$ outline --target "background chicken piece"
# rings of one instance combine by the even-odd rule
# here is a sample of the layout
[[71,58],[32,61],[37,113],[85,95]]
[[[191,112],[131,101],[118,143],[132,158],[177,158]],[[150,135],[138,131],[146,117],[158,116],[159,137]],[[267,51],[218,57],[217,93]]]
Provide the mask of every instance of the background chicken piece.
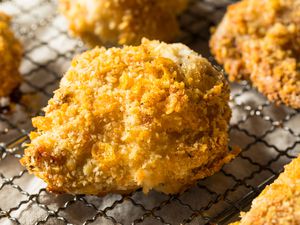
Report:
[[280,225],[293,225],[300,224],[300,157],[296,158],[290,164],[285,167],[285,170],[274,183],[269,186],[253,201],[252,206],[249,212],[242,214],[242,218],[240,222],[237,222],[231,225],[263,225],[267,224],[269,225],[273,224]]
[[225,70],[229,75],[230,80],[235,81],[243,79],[247,79],[251,80],[254,86],[271,100],[277,103],[283,103],[294,108],[300,108],[300,63],[299,59],[300,49],[300,0],[244,0],[230,6],[223,20],[212,37],[210,42],[211,50],[219,63],[224,65]]
[[78,36],[91,45],[114,44],[139,44],[143,37],[165,41],[171,41],[179,34],[179,27],[176,19],[177,15],[185,9],[188,0],[138,0],[60,0],[60,7],[62,12],[69,21],[69,28],[74,36]]
[[22,47],[20,43],[14,36],[14,35],[10,29],[10,17],[0,11],[0,69],[0,97],[6,97],[19,85],[21,81],[21,77],[18,71],[21,62],[22,54]]
[[25,155],[21,162],[33,173],[48,183],[48,190],[58,192],[80,193],[101,195],[110,192],[125,193],[142,187],[145,193],[152,189],[167,193],[178,193],[197,180],[211,175],[220,169],[223,164],[231,160],[238,152],[228,150],[228,127],[231,111],[228,105],[229,89],[222,74],[213,68],[209,62],[182,44],[167,44],[144,39],[142,45],[135,47],[113,48],[96,48],[75,58],[70,69],[63,78],[59,88],[45,109],[46,116],[34,118],[32,123],[38,130],[30,134],[31,142],[25,151]]

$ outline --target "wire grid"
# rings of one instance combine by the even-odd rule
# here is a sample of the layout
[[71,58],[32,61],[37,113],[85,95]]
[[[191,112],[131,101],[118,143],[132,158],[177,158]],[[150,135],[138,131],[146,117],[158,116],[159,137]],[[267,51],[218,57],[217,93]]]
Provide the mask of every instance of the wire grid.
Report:
[[[296,150],[300,143],[300,115],[298,111],[283,107],[275,106],[258,93],[246,82],[239,84],[232,84],[231,106],[233,110],[233,116],[230,129],[231,144],[240,145],[243,151],[233,162],[223,167],[221,171],[215,175],[198,182],[196,186],[181,194],[175,195],[165,195],[152,191],[146,196],[139,190],[129,195],[108,195],[102,198],[80,195],[53,195],[46,192],[44,183],[30,175],[18,162],[23,153],[22,144],[28,140],[27,135],[32,130],[30,117],[40,114],[40,108],[46,105],[53,92],[58,86],[59,81],[74,55],[81,52],[85,49],[82,43],[68,36],[65,22],[57,12],[57,3],[52,0],[7,0],[0,2],[0,9],[11,14],[14,19],[13,28],[22,41],[25,49],[21,71],[24,77],[24,81],[21,88],[24,97],[10,112],[0,113],[0,224],[134,224],[226,224],[236,219],[239,212],[246,209],[250,202],[262,189],[266,184],[271,182],[282,169],[283,165],[289,162],[296,154]],[[185,14],[180,17],[183,34],[180,40],[192,48],[213,60],[208,51],[209,28],[217,23],[223,15],[227,5],[233,2],[229,0],[194,0]]]

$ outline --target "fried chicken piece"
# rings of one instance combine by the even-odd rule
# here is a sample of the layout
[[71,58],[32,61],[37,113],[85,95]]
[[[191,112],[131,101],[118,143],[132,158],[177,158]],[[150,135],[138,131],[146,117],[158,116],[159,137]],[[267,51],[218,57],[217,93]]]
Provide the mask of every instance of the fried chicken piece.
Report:
[[188,0],[138,0],[60,0],[60,6],[61,12],[65,15],[69,22],[69,29],[74,36],[79,36],[86,42],[92,46],[106,44],[140,44],[142,38],[146,37],[150,39],[157,39],[163,41],[172,41],[179,33],[179,26],[176,17],[186,8]]
[[10,29],[10,17],[4,13],[0,11],[0,69],[1,67],[0,74],[0,97],[5,97],[9,95],[21,82],[21,77],[18,70],[21,62],[22,54],[22,47],[19,41],[15,37],[13,33]]
[[300,155],[298,158],[293,160],[290,164],[285,167],[285,171],[281,174],[275,182],[269,186],[267,186],[259,196],[253,201],[252,206],[249,212],[242,214],[242,218],[240,222],[233,223],[232,225],[296,225],[300,224]]
[[21,162],[29,171],[47,182],[49,191],[61,193],[65,192],[69,193],[102,195],[111,192],[119,193],[130,192],[142,187],[145,193],[152,189],[166,193],[176,193],[182,191],[199,179],[212,175],[233,158],[239,151],[228,149],[228,124],[232,113],[228,105],[229,97],[229,88],[222,74],[212,67],[208,61],[182,44],[169,44],[143,39],[142,44],[136,47],[128,46],[121,48],[97,48],[86,52],[74,59],[70,68],[63,78],[59,88],[45,109],[45,116],[34,118],[33,125],[38,129],[30,135],[31,141]]
[[242,79],[250,80],[258,90],[268,97],[269,100],[278,103],[283,103],[291,107],[298,109],[300,108],[300,7],[300,0],[244,0],[230,6],[225,16],[212,37],[210,43],[211,50],[219,63],[224,65],[224,69],[229,75],[230,81],[238,81]]

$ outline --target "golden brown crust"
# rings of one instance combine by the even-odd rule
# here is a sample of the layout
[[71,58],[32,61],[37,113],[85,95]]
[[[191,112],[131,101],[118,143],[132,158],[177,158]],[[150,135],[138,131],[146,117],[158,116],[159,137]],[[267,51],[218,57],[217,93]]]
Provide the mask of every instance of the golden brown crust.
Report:
[[154,189],[166,193],[177,193],[204,177],[211,175],[237,155],[238,149],[228,151],[228,127],[231,111],[228,105],[229,97],[229,87],[222,74],[214,69],[209,62],[182,44],[169,45],[155,41],[144,40],[141,46],[108,49],[96,48],[75,58],[71,67],[62,80],[59,88],[45,109],[46,115],[32,119],[37,131],[30,134],[31,142],[25,151],[25,155],[21,161],[30,171],[48,183],[48,190],[59,192],[93,194],[97,195],[111,192],[116,193],[143,188],[144,192]]
[[62,12],[69,21],[69,28],[74,36],[79,36],[89,44],[93,46],[105,44],[139,44],[142,38],[157,39],[163,41],[171,41],[179,34],[179,28],[176,17],[180,12],[184,10],[187,4],[187,0],[137,0],[84,0],[60,0],[60,7]]
[[9,95],[21,82],[21,77],[18,70],[21,62],[22,54],[22,47],[20,43],[14,36],[14,35],[10,29],[10,17],[0,11],[0,69],[1,67],[0,74],[0,97],[4,97]]
[[244,0],[228,7],[228,11],[212,37],[210,43],[211,50],[219,63],[224,65],[224,69],[229,75],[230,81],[237,81],[243,79],[251,80],[254,86],[271,100],[277,103],[283,103],[294,108],[300,108],[300,74],[299,70],[300,36],[300,0]]
[[[235,146],[227,157],[223,158],[218,161],[218,160],[213,164],[209,166],[202,166],[204,167],[201,173],[206,175],[204,175],[198,177],[204,178],[212,175],[220,170],[224,164],[229,162],[236,156],[240,153],[240,148],[236,146]],[[131,187],[133,188],[127,190],[123,190],[113,189],[105,191],[95,190],[95,191],[91,193],[91,192],[88,193],[99,197],[102,197],[108,194],[128,195],[141,188],[140,186],[135,186],[137,187]],[[195,184],[195,180],[192,181],[182,186],[175,192],[166,192],[168,194],[172,194],[181,193],[191,187]],[[63,191],[60,189],[53,189],[53,186],[47,186],[47,191],[48,191],[55,194],[63,194],[69,191]],[[84,190],[77,190],[76,193],[79,194],[86,194],[87,192]],[[160,189],[161,192],[165,192],[164,190]]]
[[231,225],[296,225],[300,224],[300,157],[296,158],[290,164],[285,167],[285,170],[278,178],[274,183],[264,189],[262,193],[253,201],[252,206],[249,212],[242,214],[242,218],[240,222],[237,222]]

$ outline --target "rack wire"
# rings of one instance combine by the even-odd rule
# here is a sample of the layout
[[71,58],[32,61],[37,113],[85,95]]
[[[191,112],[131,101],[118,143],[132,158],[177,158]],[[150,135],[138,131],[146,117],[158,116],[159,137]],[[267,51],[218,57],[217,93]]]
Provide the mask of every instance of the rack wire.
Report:
[[[23,144],[28,141],[27,135],[32,130],[31,123],[31,117],[40,114],[40,110],[52,95],[54,90],[58,87],[59,81],[74,55],[80,53],[85,49],[83,44],[78,40],[71,38],[68,34],[65,21],[57,12],[57,2],[52,0],[6,0],[0,2],[0,9],[12,15],[14,19],[13,28],[23,43],[25,50],[21,72],[25,78],[21,88],[24,97],[9,111],[0,113],[0,224],[102,224],[171,224],[226,224],[236,219],[240,211],[247,209],[251,201],[265,186],[273,180],[282,169],[297,153],[296,148],[300,149],[300,112],[282,106],[278,107],[269,102],[246,82],[231,85],[232,90],[231,103],[233,114],[230,130],[231,144],[241,146],[243,151],[233,162],[223,167],[221,171],[215,175],[200,181],[193,187],[181,194],[175,195],[165,195],[152,191],[149,195],[145,195],[139,190],[126,196],[116,195],[108,195],[102,198],[82,195],[53,195],[46,192],[44,183],[33,177],[18,163],[23,153]],[[208,51],[208,41],[210,34],[210,27],[216,24],[221,18],[228,4],[235,2],[230,0],[192,0],[188,10],[180,18],[183,34],[180,40],[198,52],[213,60]]]

